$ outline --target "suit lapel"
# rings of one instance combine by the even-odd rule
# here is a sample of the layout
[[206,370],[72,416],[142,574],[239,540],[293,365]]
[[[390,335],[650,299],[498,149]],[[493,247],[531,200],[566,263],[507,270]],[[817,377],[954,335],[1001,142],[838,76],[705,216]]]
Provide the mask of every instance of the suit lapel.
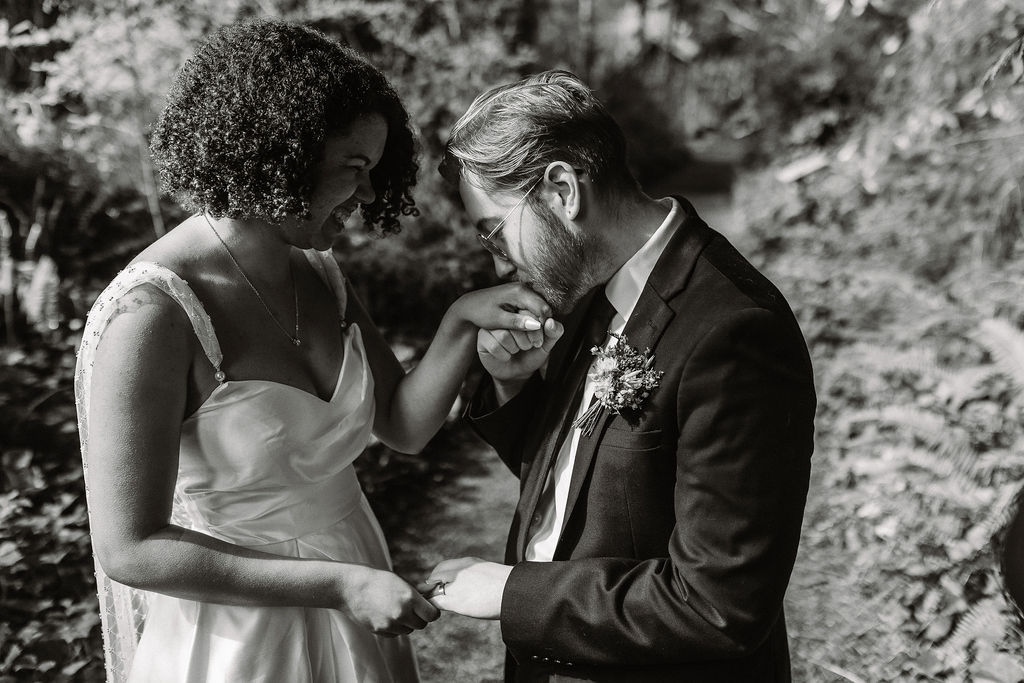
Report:
[[[684,289],[702,251],[714,234],[698,216],[690,203],[681,197],[675,197],[681,204],[686,216],[660,257],[645,286],[623,331],[628,344],[641,351],[647,348],[654,349],[666,328],[675,316],[674,310],[666,303]],[[569,521],[592,466],[602,435],[613,415],[606,409],[589,437],[581,434],[575,457],[565,509],[565,525]],[[563,549],[560,539],[554,558],[560,560]],[[655,368],[660,364],[656,355]]]

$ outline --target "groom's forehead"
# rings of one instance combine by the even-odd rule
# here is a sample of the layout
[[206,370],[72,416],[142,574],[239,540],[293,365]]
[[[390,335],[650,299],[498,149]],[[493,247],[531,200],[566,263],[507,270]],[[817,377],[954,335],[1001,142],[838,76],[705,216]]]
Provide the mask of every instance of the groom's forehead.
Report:
[[483,221],[499,221],[502,208],[490,195],[476,184],[473,179],[462,175],[459,181],[459,193],[462,199],[464,208],[471,219],[476,223]]

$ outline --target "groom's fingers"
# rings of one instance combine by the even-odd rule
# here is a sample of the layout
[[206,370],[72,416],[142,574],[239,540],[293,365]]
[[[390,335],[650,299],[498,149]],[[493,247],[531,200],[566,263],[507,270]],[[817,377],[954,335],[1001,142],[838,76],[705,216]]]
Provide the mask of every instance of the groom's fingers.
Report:
[[[437,617],[441,615],[441,611],[436,605],[431,602],[425,597],[413,602],[413,616],[424,623],[419,628],[421,629],[431,622],[435,621]],[[416,589],[419,590],[419,585]]]
[[420,630],[426,627],[427,625],[433,619],[428,619],[416,613],[415,608],[412,612],[403,618],[399,625],[400,627],[412,630]]
[[554,345],[561,337],[564,332],[564,328],[562,324],[550,317],[545,323],[543,328],[544,336],[542,347],[546,353],[550,353]]
[[434,621],[440,617],[441,613],[440,609],[430,601],[425,598],[414,603],[413,608],[416,618],[420,619],[424,623],[418,628],[423,628],[430,622]]
[[536,333],[540,333],[540,330],[534,332],[509,331],[510,334],[517,346],[517,350],[529,350],[534,348],[533,340],[530,335]]
[[527,286],[520,283],[516,286],[510,303],[516,303],[516,308],[528,311],[535,319],[544,320],[552,315],[552,311],[550,306],[544,298]]
[[527,331],[524,333],[529,346],[524,346],[520,339],[520,348],[524,350],[528,350],[532,348],[538,348],[542,346],[544,339],[544,335],[543,324],[550,318],[544,318],[542,324],[541,329]]
[[495,337],[493,332],[486,330],[480,330],[478,333],[477,347],[478,353],[488,354],[501,362],[506,362],[511,359],[511,355],[498,341]]
[[508,330],[493,330],[492,336],[510,356],[516,355],[521,350],[520,346],[513,333]]

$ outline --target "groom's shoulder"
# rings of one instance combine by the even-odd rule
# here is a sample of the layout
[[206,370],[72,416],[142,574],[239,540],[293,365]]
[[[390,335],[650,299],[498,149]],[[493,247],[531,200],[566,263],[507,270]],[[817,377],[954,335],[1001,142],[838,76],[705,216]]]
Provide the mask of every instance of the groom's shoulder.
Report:
[[712,315],[753,308],[759,308],[782,314],[791,315],[790,305],[775,284],[739,252],[727,238],[710,228],[702,226],[707,232],[705,245],[696,260],[687,287],[679,295],[679,304],[688,308],[692,307]]

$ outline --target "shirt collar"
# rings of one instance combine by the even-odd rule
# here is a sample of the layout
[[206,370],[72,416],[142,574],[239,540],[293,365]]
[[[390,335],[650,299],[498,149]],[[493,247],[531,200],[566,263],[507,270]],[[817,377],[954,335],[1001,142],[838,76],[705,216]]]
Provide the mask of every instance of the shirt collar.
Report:
[[639,299],[645,285],[662,253],[684,217],[684,212],[680,203],[674,197],[668,197],[659,201],[670,210],[665,219],[654,233],[636,253],[619,268],[605,286],[605,295],[617,313],[613,326],[624,325],[629,318]]

